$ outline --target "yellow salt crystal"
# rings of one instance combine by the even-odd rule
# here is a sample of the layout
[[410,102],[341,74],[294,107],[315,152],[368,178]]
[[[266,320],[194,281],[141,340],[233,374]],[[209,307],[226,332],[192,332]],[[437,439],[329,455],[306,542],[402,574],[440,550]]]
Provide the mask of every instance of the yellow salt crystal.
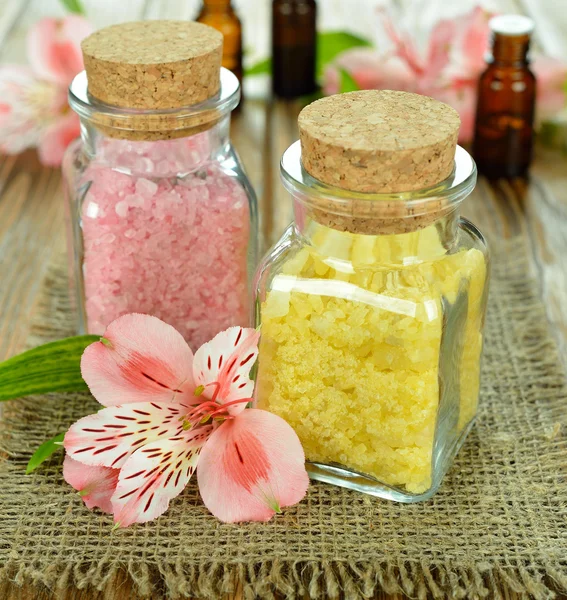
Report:
[[266,306],[264,315],[266,319],[282,317],[286,315],[289,311],[290,301],[290,293],[276,290],[272,290],[270,293],[270,303],[265,305]]
[[303,248],[291,259],[286,262],[283,267],[282,272],[287,275],[294,275],[298,274],[305,268],[306,264],[310,258],[310,253],[308,248]]

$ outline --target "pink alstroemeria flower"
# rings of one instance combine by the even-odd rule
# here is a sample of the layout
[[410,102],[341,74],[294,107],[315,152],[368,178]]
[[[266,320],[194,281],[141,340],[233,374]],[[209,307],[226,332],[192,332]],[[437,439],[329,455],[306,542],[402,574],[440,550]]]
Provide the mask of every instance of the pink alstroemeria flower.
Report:
[[85,19],[74,14],[62,19],[44,18],[30,28],[27,37],[27,51],[29,67],[12,65],[0,66],[0,152],[15,154],[32,147],[37,147],[41,163],[51,166],[60,166],[66,146],[80,134],[79,117],[70,111],[67,101],[67,89],[75,75],[83,69],[80,41],[91,33],[91,27]]
[[[382,52],[372,48],[354,48],[341,53],[325,70],[323,88],[327,95],[340,92],[340,70],[347,71],[360,89],[388,89],[415,92],[432,97],[447,103],[457,110],[461,118],[459,137],[460,142],[469,143],[473,138],[479,76],[486,67],[485,56],[489,46],[490,33],[488,24],[491,14],[476,6],[470,11],[453,19],[441,19],[433,28],[428,39],[424,52],[420,52],[410,35],[399,28],[389,11],[383,9],[379,11],[386,35],[391,43],[392,48]],[[565,86],[567,75],[567,64],[559,60],[536,55],[532,64],[537,80],[537,110],[538,120],[549,118],[563,109],[566,101]]]
[[390,12],[383,9],[379,11],[385,32],[393,47],[384,53],[371,48],[355,48],[340,54],[325,72],[324,90],[327,94],[339,92],[340,76],[339,69],[344,69],[350,74],[360,89],[388,89],[415,92],[436,98],[453,106],[461,115],[460,141],[465,142],[472,140],[476,102],[476,88],[479,74],[485,66],[484,59],[489,37],[488,24],[489,15],[476,6],[471,12],[455,19],[444,19],[437,22],[430,33],[424,53],[420,52],[407,32],[399,30]]
[[303,498],[308,486],[303,449],[295,432],[283,419],[265,411],[246,407],[252,399],[254,384],[248,375],[257,358],[259,334],[253,329],[231,327],[193,353],[179,332],[155,317],[129,313],[110,324],[101,340],[86,348],[81,361],[82,375],[96,399],[106,408],[75,423],[66,434],[64,444],[67,454],[64,465],[64,477],[81,495],[89,509],[95,506],[114,514],[114,521],[122,527],[151,520],[165,512],[171,500],[184,489],[196,469],[201,498],[209,510],[223,522],[267,521],[283,507],[295,504]]

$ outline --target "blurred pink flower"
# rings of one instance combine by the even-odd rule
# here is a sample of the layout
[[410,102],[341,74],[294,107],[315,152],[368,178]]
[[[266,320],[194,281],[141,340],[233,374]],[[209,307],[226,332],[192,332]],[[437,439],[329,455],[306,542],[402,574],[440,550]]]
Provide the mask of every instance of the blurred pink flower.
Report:
[[393,55],[383,56],[372,49],[364,48],[354,48],[344,52],[331,64],[326,67],[324,79],[324,94],[329,95],[339,93],[341,85],[340,74],[341,69],[346,70],[353,78],[360,89],[393,89],[405,91],[414,91],[415,85],[415,76],[413,71],[402,59]]
[[476,106],[476,100],[477,94],[476,85],[465,85],[461,86],[448,86],[444,88],[437,88],[434,93],[427,94],[453,107],[459,114],[461,120],[461,124],[459,132],[459,141],[464,144],[473,140]]
[[565,107],[566,99],[567,63],[557,59],[540,55],[536,55],[533,60],[532,66],[537,78],[537,84],[536,91],[537,95],[536,110],[538,121],[548,120],[559,112]]
[[29,67],[12,65],[0,66],[0,151],[13,155],[31,147],[37,147],[41,163],[54,167],[60,164],[66,147],[80,133],[78,116],[68,110],[67,89],[73,78],[83,68],[80,41],[91,32],[90,24],[83,18],[75,14],[62,19],[43,18],[29,30],[27,38],[27,51]]
[[[491,15],[478,6],[471,11],[452,20],[441,19],[434,27],[430,35],[424,52],[420,53],[407,33],[399,30],[387,12],[382,12],[384,28],[393,45],[393,49],[385,53],[371,48],[354,48],[342,53],[326,68],[323,85],[326,95],[340,92],[341,70],[347,71],[360,89],[390,89],[415,92],[436,98],[452,106],[459,112],[462,123],[458,140],[465,143],[473,139],[478,79],[485,66],[485,55],[489,45],[490,33],[488,23]],[[536,56],[532,66],[538,80],[537,110],[539,120],[549,118],[565,106],[565,82],[567,78],[567,63],[546,57]]]
[[477,6],[470,12],[455,18],[455,35],[451,45],[450,58],[445,75],[452,81],[458,82],[462,81],[470,83],[476,86],[479,76],[486,67],[485,57],[490,43],[490,31],[487,23],[492,15],[484,11],[481,7]]

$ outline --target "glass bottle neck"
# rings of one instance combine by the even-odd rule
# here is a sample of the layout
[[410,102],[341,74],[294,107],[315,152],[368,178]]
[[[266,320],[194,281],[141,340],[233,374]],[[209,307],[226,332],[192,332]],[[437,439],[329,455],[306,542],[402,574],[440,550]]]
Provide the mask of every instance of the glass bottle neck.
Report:
[[273,0],[273,7],[276,8],[285,5],[291,6],[304,5],[315,8],[316,4],[315,0]]
[[296,232],[306,243],[316,247],[321,252],[347,261],[352,248],[364,247],[377,249],[368,260],[375,262],[377,266],[389,261],[393,264],[409,264],[431,260],[453,251],[458,242],[460,203],[473,191],[476,180],[476,169],[471,156],[461,147],[456,147],[453,173],[446,180],[430,187],[412,191],[384,193],[366,193],[350,191],[328,185],[311,177],[304,168],[301,159],[301,143],[297,141],[289,147],[283,155],[280,167],[283,185],[292,194]]
[[202,11],[213,13],[233,13],[233,8],[231,0],[203,0]]
[[492,54],[490,62],[505,64],[528,64],[528,54],[530,42],[530,35],[521,35],[517,36],[503,35],[495,33],[492,40]]
[[223,160],[230,150],[229,138],[230,114],[227,114],[217,123],[204,131],[200,129],[188,131],[186,136],[170,139],[124,139],[120,130],[113,131],[109,128],[105,130],[96,127],[86,119],[81,119],[81,136],[85,154],[92,161],[103,166],[108,166],[118,171],[138,176],[165,178],[182,176],[197,171],[213,161]]
[[425,227],[408,232],[392,233],[363,234],[337,230],[316,221],[305,212],[303,204],[295,202],[295,230],[305,243],[311,246],[321,255],[338,264],[342,264],[344,268],[370,268],[374,266],[393,265],[407,266],[437,259],[451,252],[457,245],[459,217],[459,210],[452,211]]

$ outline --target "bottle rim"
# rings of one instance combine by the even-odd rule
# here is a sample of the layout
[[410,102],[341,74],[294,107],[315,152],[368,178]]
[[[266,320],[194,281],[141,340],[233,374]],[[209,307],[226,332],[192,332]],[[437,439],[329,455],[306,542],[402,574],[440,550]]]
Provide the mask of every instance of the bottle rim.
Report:
[[379,219],[398,219],[408,218],[414,220],[421,216],[436,214],[445,214],[457,208],[460,204],[474,189],[477,177],[476,165],[471,155],[461,146],[456,147],[453,172],[443,181],[433,186],[417,190],[387,193],[375,193],[355,192],[332,186],[314,178],[305,169],[301,160],[301,146],[298,140],[285,151],[280,164],[281,177],[284,186],[295,199],[320,213],[326,213],[343,217]]
[[490,19],[488,24],[490,30],[493,34],[512,37],[529,35],[533,32],[535,25],[534,21],[530,18],[523,15],[511,14],[506,14],[502,15],[498,15]]
[[237,77],[227,69],[221,66],[220,75],[220,89],[216,95],[200,103],[188,106],[163,109],[138,109],[121,107],[104,103],[89,94],[87,76],[84,70],[75,77],[69,87],[68,93],[69,105],[81,118],[101,127],[128,132],[162,132],[197,129],[204,130],[214,125],[237,106],[240,99],[240,84]]

